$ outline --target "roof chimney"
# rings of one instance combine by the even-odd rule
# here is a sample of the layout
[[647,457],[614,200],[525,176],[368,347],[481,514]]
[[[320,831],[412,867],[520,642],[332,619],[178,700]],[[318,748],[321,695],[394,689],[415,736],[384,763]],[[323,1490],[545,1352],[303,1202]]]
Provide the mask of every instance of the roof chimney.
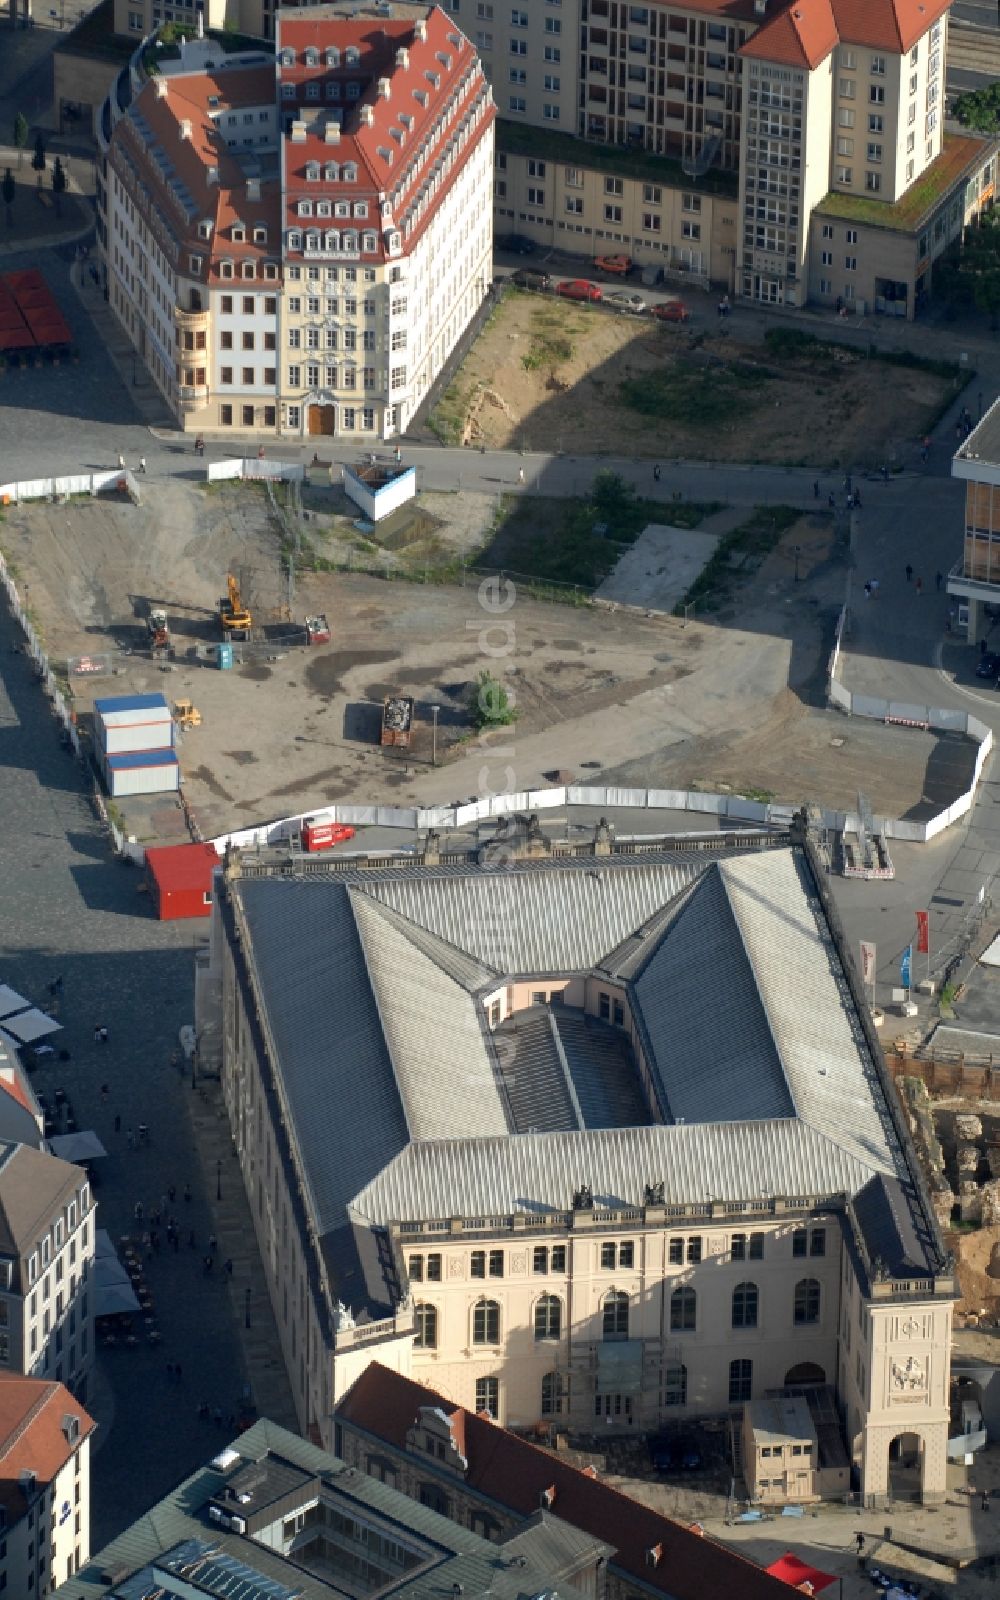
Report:
[[167,97],[168,89],[168,79],[160,74],[155,80],[155,87],[156,97],[162,99]]
[[251,177],[247,179],[247,199],[250,201],[259,201],[261,198],[261,186],[259,177]]
[[338,144],[340,140],[341,131],[339,122],[335,120],[329,120],[325,123],[324,130],[324,140],[326,144]]
[[304,121],[298,120],[292,122],[291,135],[292,142],[305,142],[306,138],[306,125]]
[[427,37],[427,30],[426,21],[422,20],[418,20],[415,25],[415,38],[421,42],[425,42]]
[[756,15],[763,16],[766,12],[767,0],[754,0],[754,10]]
[[646,1562],[647,1566],[654,1568],[658,1566],[663,1554],[663,1546],[661,1542],[646,1549]]
[[552,1484],[542,1491],[540,1498],[540,1504],[545,1509],[551,1509],[556,1500],[556,1486]]
[[180,134],[182,139],[190,141],[192,137],[192,125],[191,121],[187,119],[183,119],[180,124]]
[[361,109],[361,119],[364,126],[368,127],[372,127],[374,123],[374,109],[369,105],[364,105]]
[[396,52],[395,60],[397,67],[406,68],[409,66],[409,51],[404,47],[400,47]]
[[218,184],[219,180],[219,170],[217,165],[209,165],[206,169],[206,182],[209,186]]
[[390,81],[388,77],[380,77],[378,80],[378,93],[381,98],[387,100],[390,98]]

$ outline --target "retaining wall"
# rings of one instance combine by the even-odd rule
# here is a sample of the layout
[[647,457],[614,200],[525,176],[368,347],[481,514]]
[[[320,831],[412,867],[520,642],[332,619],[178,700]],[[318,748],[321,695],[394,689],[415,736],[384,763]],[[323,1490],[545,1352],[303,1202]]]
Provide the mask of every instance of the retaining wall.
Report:
[[209,463],[206,469],[206,481],[213,482],[231,479],[240,479],[248,481],[304,481],[306,468],[301,464],[274,459],[262,458],[256,457],[229,458],[221,461]]

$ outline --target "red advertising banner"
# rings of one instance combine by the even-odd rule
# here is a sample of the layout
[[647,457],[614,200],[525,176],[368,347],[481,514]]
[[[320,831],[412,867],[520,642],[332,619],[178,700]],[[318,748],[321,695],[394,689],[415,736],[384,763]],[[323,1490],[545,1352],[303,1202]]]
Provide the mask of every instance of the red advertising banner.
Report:
[[929,954],[929,911],[916,911],[917,931],[916,949],[918,953]]

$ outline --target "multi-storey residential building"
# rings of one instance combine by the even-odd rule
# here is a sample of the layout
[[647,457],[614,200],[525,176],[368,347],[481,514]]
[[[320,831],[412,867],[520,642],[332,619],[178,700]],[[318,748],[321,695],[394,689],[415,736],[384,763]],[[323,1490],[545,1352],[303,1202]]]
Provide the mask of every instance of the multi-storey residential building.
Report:
[[0,1382],[0,1589],[11,1596],[30,1597],[48,1594],[87,1563],[90,1553],[90,1440],[96,1424],[62,1383],[3,1374]]
[[0,1145],[0,1368],[63,1383],[84,1403],[93,1359],[93,1313],[89,1284],[95,1247],[95,1210],[86,1176],[78,1167],[26,1145]]
[[989,407],[956,452],[952,462],[952,476],[965,482],[964,530],[962,554],[947,576],[947,592],[957,599],[970,643],[983,639],[988,631],[985,614],[1000,605],[1000,398]]
[[[555,1593],[556,1583],[580,1577],[585,1600],[596,1600],[594,1539],[555,1517],[538,1518],[504,1550],[482,1533],[459,1525],[395,1489],[388,1480],[370,1476],[264,1419],[239,1436],[120,1535],[56,1591],[61,1600],[116,1600],[129,1594],[193,1600],[231,1594],[245,1600],[368,1600],[389,1593],[403,1600],[441,1600],[441,1596],[486,1595],[505,1600]],[[754,1575],[752,1566],[723,1550],[725,1576]],[[752,1600],[781,1600],[776,1580],[745,1591]],[[717,1587],[701,1592],[714,1600],[734,1591]]]
[[[230,54],[222,71],[213,41],[193,40],[178,61],[158,55],[152,43],[137,53],[134,75],[139,89],[123,112],[116,88],[101,123],[108,164],[101,200],[101,238],[112,308],[180,424],[190,430],[300,436],[309,432],[384,439],[404,428],[487,293],[492,279],[493,110],[490,93],[471,43],[438,7],[420,7],[414,20],[381,19],[377,31],[359,10],[340,4],[299,10],[279,23],[276,64],[264,51]],[[151,51],[159,71],[143,81]]]
[[[526,1427],[564,1417],[572,1426],[651,1427],[668,1417],[726,1412],[777,1388],[825,1386],[836,1395],[849,1458],[870,1501],[888,1493],[897,1454],[917,1451],[924,1497],[943,1493],[953,1280],[879,1048],[811,846],[619,854],[605,837],[542,862],[514,859],[502,876],[476,863],[362,862],[336,874],[279,853],[230,859],[216,907],[211,963],[199,971],[198,1024],[203,1041],[219,1040],[223,1085],[302,1428],[329,1440],[333,1407],[370,1359],[431,1381],[462,1405]],[[709,970],[715,994],[707,1007],[697,997]]]
[[340,21],[335,7],[320,6],[279,16],[275,38],[283,122],[282,172],[285,297],[281,324],[283,432],[393,435],[405,427],[492,284],[493,103],[478,58],[469,41],[438,7],[414,22],[385,17],[377,30]]

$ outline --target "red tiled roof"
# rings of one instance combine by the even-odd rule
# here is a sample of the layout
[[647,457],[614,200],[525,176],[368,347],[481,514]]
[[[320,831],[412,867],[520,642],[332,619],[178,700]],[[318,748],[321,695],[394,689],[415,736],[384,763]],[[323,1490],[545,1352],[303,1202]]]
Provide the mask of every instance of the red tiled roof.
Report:
[[952,0],[833,0],[833,8],[841,40],[847,44],[902,53],[910,50],[914,44],[949,8]]
[[812,70],[828,57],[839,41],[831,0],[793,0],[792,4],[764,24],[742,47],[741,55]]
[[[50,1483],[95,1427],[94,1421],[61,1383],[3,1373],[0,1377],[0,1503],[8,1513],[8,1522],[16,1521],[26,1511],[27,1503],[19,1482],[20,1472],[32,1470],[40,1489]],[[79,1439],[71,1444],[63,1429],[63,1421],[68,1415],[77,1418]]]
[[[738,1553],[667,1518],[494,1423],[454,1405],[436,1392],[374,1363],[367,1368],[338,1407],[338,1418],[401,1450],[422,1406],[435,1407],[452,1417],[453,1431],[460,1415],[464,1429],[465,1481],[469,1488],[526,1518],[538,1510],[542,1492],[554,1486],[553,1514],[615,1548],[611,1564],[648,1589],[660,1590],[672,1600],[786,1600],[788,1587]],[[647,1552],[659,1544],[663,1555],[655,1567],[647,1564]]]

